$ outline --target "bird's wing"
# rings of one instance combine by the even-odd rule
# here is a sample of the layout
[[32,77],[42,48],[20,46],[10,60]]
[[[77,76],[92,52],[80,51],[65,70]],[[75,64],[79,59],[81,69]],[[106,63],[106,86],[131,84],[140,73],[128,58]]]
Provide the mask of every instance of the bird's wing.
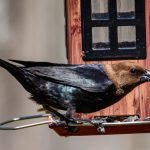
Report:
[[72,65],[66,66],[58,66],[40,67],[32,67],[24,68],[33,74],[45,80],[53,82],[71,86],[83,89],[84,90],[90,92],[104,92],[112,85],[112,81],[108,79],[108,78],[104,70],[104,66],[99,64],[98,65],[94,64],[91,64],[87,65],[76,65],[70,66]]

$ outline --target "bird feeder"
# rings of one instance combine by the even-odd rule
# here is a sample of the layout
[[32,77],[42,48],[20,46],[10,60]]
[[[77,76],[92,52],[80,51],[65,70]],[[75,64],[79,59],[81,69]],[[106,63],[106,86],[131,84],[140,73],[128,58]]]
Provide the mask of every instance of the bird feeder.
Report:
[[[66,0],[66,7],[67,29],[67,50],[68,62],[71,64],[77,64],[100,63],[108,64],[113,62],[114,63],[120,61],[128,61],[130,60],[143,66],[148,69],[150,69],[150,4],[149,0],[81,0]],[[123,122],[119,120],[119,121],[111,123],[104,123],[103,125],[105,129],[105,134],[114,134],[137,133],[150,133],[150,125],[148,119],[150,115],[150,83],[144,83],[138,87],[130,93],[120,101],[113,105],[107,108],[91,114],[80,114],[81,119],[91,119],[96,117],[111,116],[123,117],[124,116],[138,116],[138,120]],[[94,126],[87,124],[78,124],[79,131],[75,133],[68,133],[58,126],[53,128],[58,134],[63,136],[76,135],[95,135],[99,134]]]
[[[67,29],[66,27],[67,35],[66,37],[67,41],[67,53],[68,63],[73,64],[81,64],[98,63],[109,64],[121,61],[127,61],[131,60],[141,65],[150,70],[150,0],[65,0],[66,10],[66,19]],[[150,133],[150,83],[144,83],[131,92],[120,101],[113,105],[97,112],[89,114],[75,114],[79,116],[76,122],[69,122],[69,126],[61,119],[53,117],[49,114],[38,115],[19,117],[0,123],[0,130],[15,130],[45,124],[49,124],[49,127],[55,131],[61,136],[72,136],[117,134],[146,133]],[[36,123],[14,127],[6,126],[5,125],[13,122],[25,120],[41,118],[46,117],[48,120]],[[56,111],[51,108],[53,113]],[[62,116],[60,118],[66,118]]]

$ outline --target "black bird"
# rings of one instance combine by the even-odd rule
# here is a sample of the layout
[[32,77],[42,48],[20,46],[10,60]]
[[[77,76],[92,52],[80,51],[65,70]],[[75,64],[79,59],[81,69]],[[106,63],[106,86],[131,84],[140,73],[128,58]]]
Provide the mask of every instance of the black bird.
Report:
[[150,71],[136,64],[129,62],[121,62],[113,64],[103,65],[105,64],[84,64],[80,65],[58,64],[43,62],[22,61],[16,60],[9,60],[21,65],[15,65],[8,62],[0,59],[0,66],[4,68],[15,77],[28,92],[31,93],[31,99],[35,101],[35,102],[44,106],[48,106],[52,112],[59,116],[64,117],[52,108],[66,110],[66,118],[74,118],[74,112],[83,113],[91,113],[107,107],[115,103],[136,87],[142,83],[150,81]]

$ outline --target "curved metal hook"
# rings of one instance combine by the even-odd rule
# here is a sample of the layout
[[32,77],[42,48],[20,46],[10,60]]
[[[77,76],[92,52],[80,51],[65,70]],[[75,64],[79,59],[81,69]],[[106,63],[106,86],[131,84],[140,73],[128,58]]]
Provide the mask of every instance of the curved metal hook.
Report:
[[51,123],[51,121],[44,121],[28,124],[22,125],[13,127],[7,126],[9,127],[4,126],[13,122],[15,122],[25,120],[35,119],[39,118],[48,117],[51,115],[49,114],[40,114],[38,115],[34,115],[19,117],[17,117],[10,120],[8,120],[4,122],[0,123],[0,130],[17,130],[30,127],[36,126],[40,125],[47,124]]

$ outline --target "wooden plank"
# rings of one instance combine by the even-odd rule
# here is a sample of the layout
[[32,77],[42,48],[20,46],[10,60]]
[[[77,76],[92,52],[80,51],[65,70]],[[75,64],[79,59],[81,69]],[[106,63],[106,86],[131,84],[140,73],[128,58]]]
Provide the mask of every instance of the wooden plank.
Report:
[[[131,115],[138,114],[143,118],[150,115],[150,84],[148,83],[144,83],[144,84],[138,87],[124,98],[120,101],[112,106],[102,110],[95,113],[87,114],[89,115],[84,114],[80,115],[84,118],[91,118],[95,116],[104,115],[104,116],[117,115]],[[67,0],[67,8],[68,24],[67,22],[68,27],[67,31],[68,39],[68,62],[71,64],[75,64],[96,63],[102,63],[106,64],[110,63],[114,63],[117,61],[102,61],[92,62],[86,61],[85,63],[82,59],[82,48],[81,21],[80,0]],[[134,60],[134,62],[144,66],[148,69],[150,69],[150,1],[146,0],[146,6],[145,4],[146,12],[146,25],[147,53],[147,59],[145,60]]]
[[81,33],[81,19],[80,4],[80,0],[67,0],[67,16],[68,24],[67,22],[68,30],[67,34],[68,38],[68,62],[70,63],[74,63],[79,64],[84,63],[81,58],[82,58],[82,44],[81,40],[82,42]]

